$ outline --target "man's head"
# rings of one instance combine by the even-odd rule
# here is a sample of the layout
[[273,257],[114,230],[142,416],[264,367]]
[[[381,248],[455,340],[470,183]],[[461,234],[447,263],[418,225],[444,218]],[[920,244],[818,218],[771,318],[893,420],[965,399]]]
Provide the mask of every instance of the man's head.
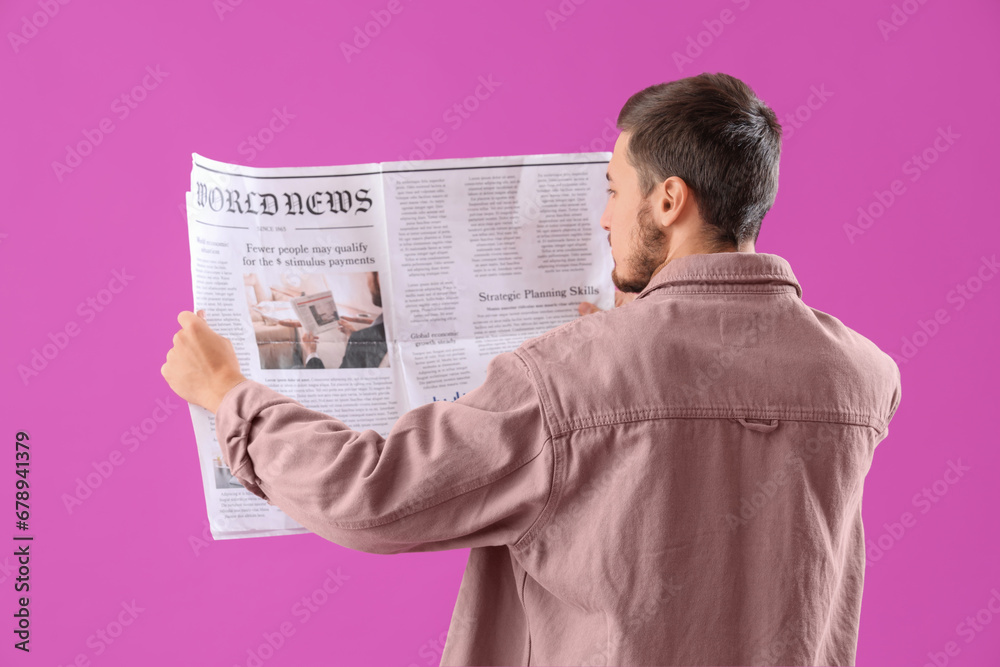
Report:
[[744,83],[728,74],[705,74],[651,86],[631,96],[619,114],[617,125],[620,131],[608,169],[609,199],[600,224],[608,233],[616,266],[612,274],[615,285],[624,292],[641,292],[653,274],[669,261],[688,254],[738,251],[753,252],[762,219],[774,203],[777,190],[782,129],[773,111]]
[[371,296],[373,305],[381,308],[382,305],[379,280],[378,279],[378,272],[369,272],[367,276],[367,283]]

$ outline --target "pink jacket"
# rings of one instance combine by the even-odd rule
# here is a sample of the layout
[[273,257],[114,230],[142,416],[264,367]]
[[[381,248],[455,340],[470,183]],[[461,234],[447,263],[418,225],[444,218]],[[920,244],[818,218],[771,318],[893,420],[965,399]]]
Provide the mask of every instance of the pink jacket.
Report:
[[217,412],[217,433],[226,463],[244,485],[326,540],[373,554],[471,548],[441,665],[733,665],[854,665],[865,565],[862,491],[872,458],[900,401],[900,373],[893,359],[834,317],[806,306],[787,260],[773,254],[723,253],[686,256],[667,263],[633,303],[560,326],[491,361],[485,383],[456,401],[426,404],[403,415],[385,439],[372,430],[355,431],[252,380],[228,392]]

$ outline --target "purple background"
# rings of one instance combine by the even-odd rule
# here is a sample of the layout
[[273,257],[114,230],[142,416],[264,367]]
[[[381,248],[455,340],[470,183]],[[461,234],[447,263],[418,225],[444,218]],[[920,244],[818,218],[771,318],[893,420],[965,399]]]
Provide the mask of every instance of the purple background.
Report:
[[[786,130],[778,201],[765,220],[757,249],[789,259],[810,306],[833,314],[904,362],[902,404],[866,480],[864,515],[870,545],[858,651],[858,665],[926,664],[983,665],[1000,662],[1000,615],[987,609],[1000,610],[996,408],[1000,279],[981,261],[1000,251],[995,193],[1000,5],[985,0],[815,3],[746,1],[616,3],[599,1],[401,3],[402,10],[348,61],[342,50],[389,2],[288,2],[187,0],[161,3],[10,0],[0,4],[4,214],[0,226],[0,266],[3,272],[3,434],[9,443],[19,428],[32,434],[32,650],[30,657],[12,649],[13,556],[0,556],[1,663],[68,665],[81,653],[95,665],[244,665],[269,634],[287,622],[296,630],[263,665],[371,664],[436,666],[466,560],[467,551],[381,556],[354,552],[311,535],[203,543],[206,512],[190,417],[182,404],[133,452],[120,439],[172,394],[159,372],[181,311],[192,305],[187,231],[182,205],[194,153],[255,166],[330,165],[405,159],[438,127],[446,131],[432,158],[611,150],[614,136],[605,130],[630,94],[648,85],[707,71],[724,71],[745,80],[778,114]],[[68,512],[63,497],[117,449],[123,459],[83,503]],[[12,545],[13,448],[8,443],[0,476],[1,544]],[[71,322],[80,329],[39,374],[22,379],[19,369]],[[71,171],[57,174],[54,165],[107,118],[115,127]],[[349,579],[304,622],[294,606],[338,570]],[[455,128],[442,114],[474,92],[480,76],[500,84]],[[276,108],[294,116],[251,161],[244,142],[267,126]],[[143,610],[109,646],[95,639],[132,600]],[[103,294],[116,269],[135,277],[93,316],[79,306]],[[121,97],[141,85],[149,67],[163,72],[123,119]],[[848,236],[861,206],[879,214],[861,235]],[[943,480],[950,461],[969,467],[953,484]],[[878,202],[898,179],[899,194],[880,212]],[[952,132],[953,143],[934,146],[939,129]],[[678,67],[673,54],[689,48],[692,59]],[[926,172],[907,162],[927,151]],[[979,613],[979,631],[961,623]],[[907,511],[914,520],[893,529]]]

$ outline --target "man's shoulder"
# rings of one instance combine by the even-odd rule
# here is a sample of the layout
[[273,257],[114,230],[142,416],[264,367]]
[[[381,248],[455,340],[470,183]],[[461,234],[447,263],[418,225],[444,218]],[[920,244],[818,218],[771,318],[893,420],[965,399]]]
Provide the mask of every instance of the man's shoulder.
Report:
[[[537,336],[528,339],[519,347],[519,351],[535,355],[545,355],[553,350],[562,349],[568,345],[573,346],[598,342],[607,337],[614,335],[615,331],[628,326],[632,313],[625,313],[625,307],[579,316],[575,319],[555,327]],[[629,309],[639,304],[628,304]]]
[[380,322],[353,332],[349,337],[349,342],[369,342],[374,341],[381,342],[385,342],[384,324]]
[[650,314],[643,303],[635,302],[624,306],[581,316],[523,342],[514,352],[542,376],[558,377],[571,384],[591,382],[594,378],[606,376],[610,372],[625,371],[629,365],[640,361],[644,350],[649,348],[648,327],[644,325]]
[[899,370],[893,357],[881,349],[875,342],[848,325],[832,314],[806,306],[819,329],[829,338],[831,348],[837,348],[857,363],[875,370],[879,370],[888,376],[898,376]]
[[901,372],[895,358],[881,348],[872,340],[831,314],[811,307],[806,307],[827,340],[826,346],[818,346],[814,353],[823,355],[829,358],[830,373],[839,376],[842,382],[856,386],[868,386],[873,388],[876,401],[885,396],[890,396],[898,403],[901,380]]
[[872,341],[829,314],[790,300],[720,305],[712,300],[659,298],[639,300],[613,310],[585,315],[524,342],[516,351],[546,390],[575,406],[570,412],[583,414],[608,409],[618,402],[608,392],[631,396],[619,408],[623,409],[649,404],[723,409],[729,407],[723,396],[737,396],[748,405],[765,405],[828,414],[832,405],[842,406],[842,410],[881,422],[893,412],[892,404],[898,403],[900,376],[896,362]]

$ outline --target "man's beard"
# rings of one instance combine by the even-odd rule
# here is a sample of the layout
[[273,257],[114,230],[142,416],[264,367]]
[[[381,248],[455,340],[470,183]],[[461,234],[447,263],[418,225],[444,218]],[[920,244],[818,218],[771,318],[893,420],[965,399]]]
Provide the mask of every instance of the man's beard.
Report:
[[647,200],[637,213],[637,221],[631,240],[631,253],[624,261],[632,278],[626,279],[619,275],[617,267],[612,271],[612,281],[621,292],[641,292],[648,284],[654,271],[663,261],[665,250],[665,234],[654,223],[650,204]]

